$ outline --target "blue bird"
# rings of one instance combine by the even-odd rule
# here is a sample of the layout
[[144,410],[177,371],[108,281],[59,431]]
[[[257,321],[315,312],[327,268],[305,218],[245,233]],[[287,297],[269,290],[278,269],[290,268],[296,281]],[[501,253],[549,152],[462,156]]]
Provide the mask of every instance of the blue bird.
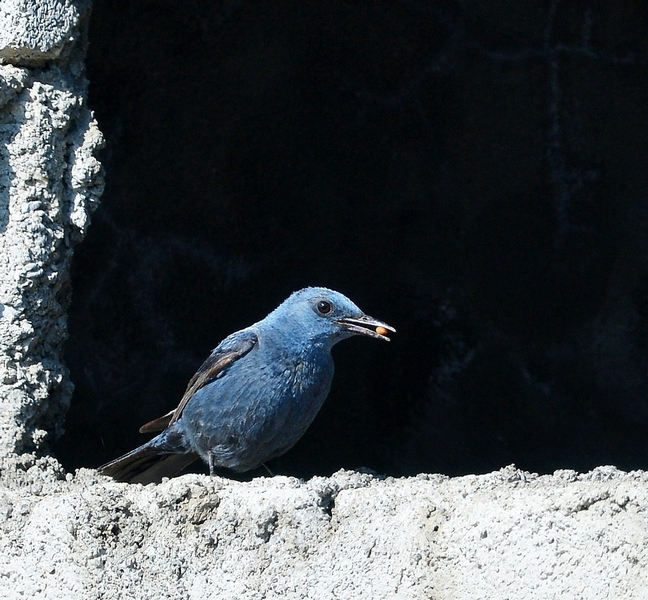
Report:
[[338,342],[354,335],[363,335],[388,341],[387,333],[396,331],[391,326],[366,315],[346,296],[327,288],[311,287],[296,292],[262,320],[229,336],[215,348],[190,381],[178,407],[167,414],[144,425],[139,432],[163,431],[150,441],[119,458],[100,467],[99,471],[120,481],[147,483],[160,481],[162,477],[175,475],[199,457],[206,462],[212,475],[218,466],[241,472],[251,470],[286,452],[301,438],[316,416],[329,392],[334,371],[331,349]]

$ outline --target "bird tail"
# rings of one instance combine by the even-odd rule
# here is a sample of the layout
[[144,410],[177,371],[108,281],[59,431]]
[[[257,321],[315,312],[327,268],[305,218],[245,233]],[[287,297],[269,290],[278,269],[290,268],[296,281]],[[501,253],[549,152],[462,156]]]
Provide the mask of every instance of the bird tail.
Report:
[[177,474],[194,461],[199,458],[198,454],[190,452],[169,449],[168,445],[164,443],[165,432],[141,446],[114,460],[99,467],[98,470],[101,474],[109,476],[120,482],[137,483],[159,483],[163,477],[171,477]]

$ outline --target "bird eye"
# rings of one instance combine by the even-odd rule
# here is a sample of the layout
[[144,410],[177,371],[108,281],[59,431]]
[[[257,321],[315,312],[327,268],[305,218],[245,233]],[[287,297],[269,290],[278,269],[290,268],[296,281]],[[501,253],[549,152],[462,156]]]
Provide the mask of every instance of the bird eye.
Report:
[[317,305],[317,310],[322,314],[327,314],[331,311],[332,307],[330,303],[322,300]]

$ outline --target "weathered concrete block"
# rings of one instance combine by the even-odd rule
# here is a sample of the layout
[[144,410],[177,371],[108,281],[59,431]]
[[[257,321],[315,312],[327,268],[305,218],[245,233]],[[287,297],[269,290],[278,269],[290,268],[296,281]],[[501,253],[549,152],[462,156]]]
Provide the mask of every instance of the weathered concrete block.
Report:
[[577,598],[583,600],[645,598],[648,593],[648,476],[644,473],[624,473],[605,466],[583,476],[569,471],[540,477],[509,467],[492,474],[451,479],[441,476],[381,480],[370,475],[343,471],[305,482],[286,477],[258,478],[246,484],[194,474],[149,486],[119,484],[85,470],[66,480],[53,461],[43,460],[11,475],[0,488],[0,557],[0,592],[3,597],[136,599],[161,598],[229,599],[249,598],[381,600],[431,598],[437,600]]
[[[86,102],[87,82],[77,70],[82,63],[85,46],[80,43],[70,48],[65,61],[52,62],[38,67],[0,64],[0,457],[39,448],[50,433],[60,434],[72,389],[61,355],[66,333],[66,311],[70,296],[69,271],[73,248],[83,237],[103,186],[101,166],[94,155],[104,142]],[[4,49],[10,41],[17,50],[14,59],[23,56],[21,47],[58,57],[63,45],[80,41],[70,32],[80,35],[79,15],[87,14],[88,3],[7,2],[0,11],[0,35]],[[28,65],[34,55],[28,61],[14,60]]]
[[73,49],[80,36],[81,28],[87,16],[90,2],[63,0],[4,0],[0,5],[0,61],[24,65],[35,65],[50,60],[57,59]]

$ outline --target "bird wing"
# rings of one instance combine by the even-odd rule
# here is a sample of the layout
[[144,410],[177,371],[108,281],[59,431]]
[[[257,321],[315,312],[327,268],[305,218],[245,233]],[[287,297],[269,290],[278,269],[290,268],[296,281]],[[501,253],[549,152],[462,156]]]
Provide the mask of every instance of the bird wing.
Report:
[[186,390],[177,408],[164,415],[145,424],[138,430],[142,433],[161,431],[179,420],[186,405],[197,391],[212,381],[223,371],[237,360],[246,355],[256,344],[258,340],[256,333],[248,329],[232,334],[216,347],[194,375],[189,382]]

